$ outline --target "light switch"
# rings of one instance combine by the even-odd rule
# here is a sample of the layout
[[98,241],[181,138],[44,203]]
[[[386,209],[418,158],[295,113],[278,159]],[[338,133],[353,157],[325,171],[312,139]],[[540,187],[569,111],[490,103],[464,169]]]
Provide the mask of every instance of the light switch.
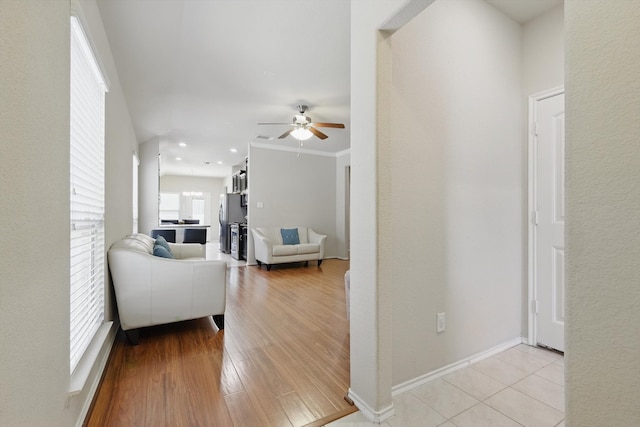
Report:
[[263,202],[257,202],[257,208],[263,208]]

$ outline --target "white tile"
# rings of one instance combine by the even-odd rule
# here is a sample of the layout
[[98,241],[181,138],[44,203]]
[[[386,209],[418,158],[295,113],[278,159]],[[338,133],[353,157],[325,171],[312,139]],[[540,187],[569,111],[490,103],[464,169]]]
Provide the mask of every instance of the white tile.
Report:
[[511,385],[529,375],[526,371],[495,357],[492,357],[476,363],[470,366],[471,368],[480,372],[506,385]]
[[478,371],[468,367],[454,372],[443,377],[443,379],[475,398],[479,400],[483,400],[492,395],[505,388],[505,385]]
[[378,424],[370,421],[359,411],[325,425],[328,427],[392,427],[385,422],[381,424]]
[[535,372],[535,374],[558,384],[564,386],[564,367],[565,366],[553,363]]
[[555,427],[564,417],[564,413],[557,410],[512,388],[508,388],[487,399],[484,403],[488,405],[510,418],[527,427]]
[[481,403],[454,417],[451,421],[458,427],[520,427],[522,425],[504,415],[492,408],[482,403]]
[[565,404],[565,390],[563,386],[537,375],[530,375],[512,386],[513,388],[526,394],[560,411],[564,412]]
[[385,421],[393,427],[435,427],[445,422],[445,418],[428,405],[410,393],[404,393],[393,399],[394,403],[395,415]]
[[450,418],[462,412],[478,403],[478,400],[460,390],[442,379],[436,379],[411,391],[412,394],[435,410],[446,418]]
[[556,361],[563,358],[563,356],[553,351],[548,350],[543,348],[531,346],[526,344],[521,344],[515,347],[515,348],[519,350],[535,355],[543,359],[550,361]]
[[529,373],[532,373],[542,368],[551,363],[551,361],[543,359],[529,352],[523,351],[516,348],[512,348],[496,355],[495,357],[499,359],[515,366]]

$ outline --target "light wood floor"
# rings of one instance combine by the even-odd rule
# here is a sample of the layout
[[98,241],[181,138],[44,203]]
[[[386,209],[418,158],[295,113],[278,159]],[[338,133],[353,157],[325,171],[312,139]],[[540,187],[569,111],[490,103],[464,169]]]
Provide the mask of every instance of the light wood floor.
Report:
[[219,332],[210,317],[140,330],[140,345],[131,347],[120,335],[115,344],[103,378],[84,426],[288,426],[321,425],[335,414],[345,415],[356,410],[344,400],[349,384],[349,329],[346,314],[343,275],[349,267],[347,261],[325,260],[320,269],[313,264],[306,268],[301,264],[274,267],[268,272],[254,267],[229,267],[225,330]]

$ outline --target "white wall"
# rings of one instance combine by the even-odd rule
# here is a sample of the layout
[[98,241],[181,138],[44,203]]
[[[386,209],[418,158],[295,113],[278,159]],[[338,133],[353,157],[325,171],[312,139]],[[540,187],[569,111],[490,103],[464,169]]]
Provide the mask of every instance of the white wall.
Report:
[[[67,394],[69,383],[69,53],[70,1],[2,1],[0,17],[1,38],[0,97],[0,140],[2,147],[0,158],[0,231],[4,237],[0,242],[0,343],[0,379],[0,424],[10,426],[71,426],[76,424],[90,402],[92,384],[99,380],[101,372],[94,369],[87,386],[80,394],[71,397]],[[110,82],[110,91],[106,103],[106,195],[107,209],[105,220],[107,247],[115,238],[130,231],[132,226],[131,156],[136,147],[132,128],[95,3],[82,1],[82,9],[94,46],[98,51]]]
[[567,49],[566,98],[567,270],[566,375],[566,418],[568,426],[640,426],[640,319],[640,50],[640,0],[631,0],[622,2],[566,0],[566,45]]
[[[560,5],[522,26],[522,84],[523,121],[524,125],[522,131],[523,144],[528,144],[528,98],[532,95],[564,84],[564,12],[563,5]],[[527,271],[526,268],[523,272],[522,307],[522,337],[528,337],[528,282]],[[528,194],[524,191],[522,203],[526,207],[523,212],[522,223],[523,239],[527,240],[528,228]],[[527,151],[523,150],[523,156],[519,160],[523,165],[523,183],[528,181],[528,162]],[[526,245],[522,250],[523,266],[528,264],[528,250]]]
[[351,303],[350,322],[351,332],[350,353],[351,381],[349,396],[357,402],[358,408],[370,418],[377,419],[384,418],[392,413],[391,387],[391,289],[381,288],[378,283],[377,202],[377,111],[378,84],[377,68],[378,48],[385,43],[378,30],[385,22],[409,2],[405,0],[352,0],[351,5],[351,254],[350,260],[351,274]]
[[349,255],[348,251],[350,203],[349,198],[349,185],[350,153],[348,150],[336,156],[336,189],[335,193],[336,213],[336,230],[335,234],[336,244],[336,256],[343,259],[348,259]]
[[[336,238],[336,162],[334,156],[318,155],[303,151],[298,157],[298,152],[264,148],[251,145],[249,152],[249,227],[294,226],[307,226],[322,234],[326,234],[325,258],[335,257],[337,253]],[[252,237],[249,237],[248,259],[253,263]],[[263,204],[262,208],[257,207],[258,202]]]
[[151,230],[158,226],[159,203],[159,170],[160,138],[156,137],[150,140],[140,144],[138,147],[140,161],[139,170],[139,232],[144,234],[151,235]]
[[181,193],[185,191],[206,192],[210,193],[210,221],[207,225],[211,226],[207,232],[207,237],[208,241],[219,241],[219,224],[218,220],[219,206],[219,196],[224,193],[224,178],[218,178],[203,177],[187,176],[164,175],[160,177],[160,192],[164,192]]
[[[392,37],[393,77],[391,137],[383,159],[389,176],[379,175],[379,181],[390,180],[390,191],[379,195],[379,204],[389,207],[389,227],[381,228],[378,235],[388,235],[392,257],[380,260],[391,272],[393,291],[393,384],[397,385],[520,336],[522,275],[523,223],[523,163],[520,45],[520,26],[481,0],[435,1]],[[437,312],[446,312],[447,331],[436,334]]]
[[530,95],[564,84],[564,10],[563,5],[560,5],[522,26],[522,52],[523,78],[522,83],[525,100]]

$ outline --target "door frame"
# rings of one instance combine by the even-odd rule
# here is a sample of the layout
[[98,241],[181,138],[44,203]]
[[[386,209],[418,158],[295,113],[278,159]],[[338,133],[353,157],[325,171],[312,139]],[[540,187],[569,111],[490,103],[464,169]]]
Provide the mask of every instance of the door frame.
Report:
[[528,203],[527,207],[528,211],[528,310],[528,344],[533,346],[537,345],[537,327],[536,323],[537,319],[537,284],[536,269],[537,261],[536,257],[537,243],[535,209],[537,202],[536,196],[537,190],[536,186],[537,178],[537,148],[536,141],[537,103],[542,100],[565,93],[564,85],[552,88],[530,95],[528,99]]

